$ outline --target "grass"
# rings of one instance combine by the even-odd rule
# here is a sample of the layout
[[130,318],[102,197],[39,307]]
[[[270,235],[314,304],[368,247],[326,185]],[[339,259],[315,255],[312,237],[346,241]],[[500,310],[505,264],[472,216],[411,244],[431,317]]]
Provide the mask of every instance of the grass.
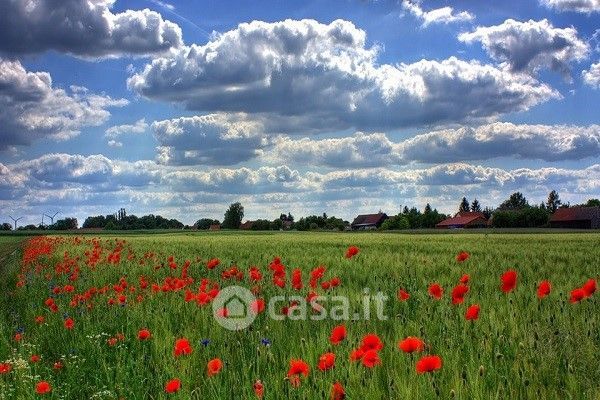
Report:
[[[329,399],[332,382],[341,382],[349,399],[495,399],[537,398],[542,399],[600,399],[600,330],[598,294],[573,305],[569,303],[569,292],[598,274],[600,234],[479,234],[457,235],[378,233],[307,233],[208,233],[102,236],[98,239],[102,250],[101,260],[93,270],[86,265],[84,252],[92,248],[90,235],[76,242],[72,236],[60,237],[51,255],[39,257],[37,274],[34,265],[23,267],[18,257],[6,259],[0,290],[0,363],[10,359],[14,371],[0,376],[0,399],[35,399],[34,385],[39,380],[48,380],[54,389],[49,398],[80,399],[173,399],[255,399],[252,386],[258,378],[265,384],[265,399]],[[150,283],[163,281],[167,276],[180,276],[183,262],[190,259],[189,275],[194,278],[193,291],[204,277],[220,282],[223,287],[238,281],[223,281],[220,276],[227,265],[235,264],[246,273],[250,265],[257,265],[263,273],[261,296],[267,300],[277,294],[298,294],[287,285],[284,290],[273,286],[268,263],[279,255],[290,276],[293,268],[301,268],[306,285],[311,268],[326,265],[325,279],[340,276],[342,284],[326,294],[348,296],[352,313],[362,309],[361,296],[365,287],[391,296],[384,309],[389,319],[347,321],[348,338],[338,346],[332,346],[327,338],[338,321],[272,321],[263,312],[249,329],[232,333],[218,326],[212,316],[212,309],[183,301],[183,291],[154,293],[139,288],[139,276],[145,276]],[[441,355],[444,367],[434,373],[421,375],[415,372],[416,355],[406,355],[397,349],[397,342],[407,336],[419,336],[428,344],[428,353]],[[349,355],[366,333],[376,333],[386,344],[380,353],[382,364],[371,369],[349,361]],[[123,276],[137,293],[128,293],[127,306],[107,305],[108,298],[117,298],[112,289],[81,306],[69,307],[73,294],[118,283]],[[309,375],[296,389],[285,379],[291,358],[302,358],[312,367]],[[470,290],[463,305],[452,305],[448,294],[464,272],[470,274]],[[72,283],[76,292],[56,296],[59,313],[51,313],[44,304],[52,286]],[[512,268],[518,272],[518,286],[511,294],[499,291],[501,273]],[[190,356],[174,358],[174,341],[182,336],[191,340],[194,351]],[[316,368],[320,354],[330,351],[336,353],[336,366],[325,373]],[[126,240],[118,265],[105,262],[119,236]],[[207,378],[206,363],[217,356],[226,364],[218,375]],[[552,281],[552,293],[541,301],[536,298],[536,287],[543,278]],[[444,299],[435,302],[426,292],[430,282],[437,282],[445,288]],[[182,391],[173,395],[164,394],[165,381],[174,378],[182,379]],[[482,307],[478,321],[464,321],[465,308],[475,302]],[[150,329],[153,338],[147,342],[137,341],[137,331],[144,327]],[[343,256],[349,244],[359,246],[360,254],[348,261]],[[399,302],[394,295],[401,286],[411,294],[409,301]],[[221,265],[210,272],[204,264],[213,256],[221,259]],[[454,256],[463,249],[472,255],[465,263],[457,263]],[[56,264],[65,266],[65,251],[71,272],[56,274]],[[106,340],[122,332],[125,338],[110,347]],[[25,272],[26,286],[17,289],[18,272]],[[74,318],[74,330],[64,329],[63,318]],[[178,269],[170,270],[167,258],[173,254]],[[81,268],[76,281],[68,281],[76,265]],[[28,361],[32,353],[42,356],[39,364]],[[51,368],[58,359],[65,365],[59,372]],[[140,262],[146,252],[155,252],[155,258]],[[13,340],[16,331],[25,331],[20,343]],[[34,323],[37,315],[46,317],[43,325]],[[306,287],[298,293],[304,297],[309,291]],[[269,347],[262,344],[264,337],[272,343]],[[0,237],[1,249],[8,237]],[[246,278],[241,284],[251,287]]]

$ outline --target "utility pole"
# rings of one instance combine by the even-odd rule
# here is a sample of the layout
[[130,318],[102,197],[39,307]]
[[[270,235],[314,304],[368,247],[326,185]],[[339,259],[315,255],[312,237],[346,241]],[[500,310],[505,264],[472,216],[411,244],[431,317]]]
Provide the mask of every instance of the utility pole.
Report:
[[9,215],[9,217],[14,223],[14,228],[16,232],[17,228],[17,223],[20,219],[24,218],[22,217],[16,218],[16,219]]

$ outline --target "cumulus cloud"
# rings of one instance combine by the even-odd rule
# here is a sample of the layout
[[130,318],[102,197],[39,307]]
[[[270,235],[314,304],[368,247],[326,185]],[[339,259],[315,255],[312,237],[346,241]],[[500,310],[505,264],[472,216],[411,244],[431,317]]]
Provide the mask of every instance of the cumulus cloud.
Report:
[[511,157],[523,159],[537,159],[548,161],[580,160],[589,157],[600,157],[600,126],[538,125],[503,123],[498,122],[474,127],[464,127],[440,130],[419,134],[411,138],[398,142],[393,142],[383,133],[368,134],[359,132],[350,137],[321,139],[281,137],[275,140],[272,149],[265,153],[265,160],[275,163],[281,162],[302,165],[324,166],[334,168],[355,168],[378,167],[407,164],[413,162],[435,164],[477,160],[485,160],[500,157]]
[[455,13],[453,8],[448,6],[427,11],[425,11],[421,8],[419,0],[403,0],[402,5],[403,8],[408,11],[416,17],[423,21],[423,26],[426,27],[431,24],[440,23],[446,24],[458,22],[470,21],[474,19],[474,15],[466,11],[462,11]]
[[115,125],[109,128],[105,131],[105,137],[114,139],[124,134],[128,134],[143,133],[145,132],[148,126],[144,118],[143,118],[132,124]]
[[572,27],[564,28],[556,28],[547,20],[522,22],[508,19],[500,25],[476,28],[473,32],[462,33],[457,37],[461,41],[467,43],[479,42],[492,58],[504,63],[514,72],[524,72],[535,73],[542,69],[550,69],[563,74],[566,78],[570,78],[570,62],[580,61],[586,58],[590,49],[586,42],[578,38],[576,29]]
[[249,120],[242,114],[226,114],[220,113],[200,116],[184,117],[161,121],[157,121],[152,124],[154,135],[160,144],[158,148],[158,161],[163,164],[182,165],[204,164],[217,165],[232,165],[256,157],[267,143],[262,124],[258,122]]
[[107,108],[112,107],[119,107],[127,105],[128,101],[124,99],[113,99],[109,96],[90,93],[86,88],[71,86],[70,91],[53,87],[52,80],[49,74],[45,72],[28,72],[19,62],[0,59],[0,151],[16,145],[28,145],[36,139],[47,138],[58,140],[65,140],[79,134],[81,128],[88,126],[99,126],[109,118],[110,114]]
[[546,7],[554,9],[558,11],[563,12],[567,11],[585,13],[589,14],[595,12],[600,12],[600,0],[540,0],[540,3],[546,6]]
[[128,55],[136,56],[157,54],[182,45],[182,32],[179,26],[162,18],[159,13],[147,9],[141,10],[127,10],[117,14],[110,12],[115,0],[9,0],[0,2],[0,54],[15,56],[38,53],[53,50],[85,58],[107,58]]
[[207,112],[244,112],[261,121],[267,129],[288,133],[305,128],[318,131],[352,128],[367,130],[485,119],[505,113],[526,110],[535,105],[560,96],[558,92],[530,76],[517,74],[475,61],[463,61],[453,57],[443,61],[422,60],[411,64],[381,65],[376,62],[380,47],[366,47],[366,33],[347,21],[337,20],[327,25],[313,20],[286,20],[274,23],[256,21],[239,25],[236,29],[215,36],[207,44],[186,46],[154,60],[128,79],[129,88],[148,98],[179,103],[191,110]]
[[584,83],[594,88],[599,89],[600,87],[600,60],[599,62],[591,65],[588,70],[583,70],[582,75]]

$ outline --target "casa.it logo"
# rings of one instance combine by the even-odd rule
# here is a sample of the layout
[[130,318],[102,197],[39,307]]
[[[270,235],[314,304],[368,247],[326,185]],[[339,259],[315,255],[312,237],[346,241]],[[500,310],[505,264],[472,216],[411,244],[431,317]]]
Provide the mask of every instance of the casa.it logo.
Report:
[[219,325],[229,330],[236,331],[244,329],[250,326],[253,322],[257,315],[251,306],[256,299],[250,290],[239,286],[229,286],[222,289],[212,303],[213,316]]

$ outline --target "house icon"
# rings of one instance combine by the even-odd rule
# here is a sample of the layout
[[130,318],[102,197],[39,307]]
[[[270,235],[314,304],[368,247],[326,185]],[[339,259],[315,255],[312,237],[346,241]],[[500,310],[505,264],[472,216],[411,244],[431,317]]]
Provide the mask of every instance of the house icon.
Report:
[[246,303],[236,294],[229,299],[225,302],[225,307],[227,310],[227,318],[234,319],[243,319],[247,317],[248,313],[248,307]]

